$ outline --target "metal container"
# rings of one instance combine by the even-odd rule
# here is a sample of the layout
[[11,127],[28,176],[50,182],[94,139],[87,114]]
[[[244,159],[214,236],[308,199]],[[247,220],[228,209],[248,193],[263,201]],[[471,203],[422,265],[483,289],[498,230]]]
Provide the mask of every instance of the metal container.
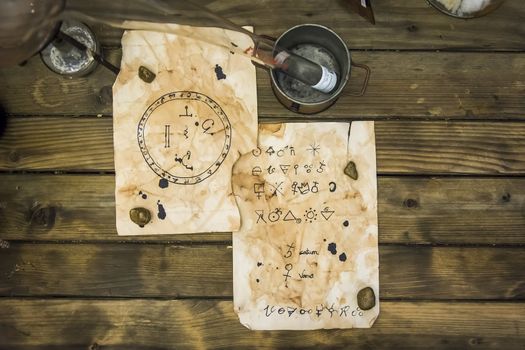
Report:
[[351,55],[344,41],[333,31],[325,26],[314,24],[301,24],[288,30],[275,40],[275,47],[286,49],[311,60],[334,71],[338,76],[338,82],[333,91],[327,94],[316,90],[276,69],[270,69],[271,85],[274,93],[278,100],[287,108],[294,112],[306,114],[318,113],[333,105],[342,93],[350,77],[351,66],[364,69],[366,73],[361,91],[357,93],[345,93],[354,96],[362,96],[366,89],[371,71],[368,66],[351,62]]

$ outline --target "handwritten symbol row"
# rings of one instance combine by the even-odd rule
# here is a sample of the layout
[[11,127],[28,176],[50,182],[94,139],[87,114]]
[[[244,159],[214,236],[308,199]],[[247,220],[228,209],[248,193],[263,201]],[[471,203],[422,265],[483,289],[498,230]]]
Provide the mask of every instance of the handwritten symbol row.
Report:
[[[259,200],[263,196],[268,193],[270,197],[279,196],[284,196],[286,191],[284,181],[279,182],[274,182],[273,184],[269,182],[260,182],[254,183],[253,190],[254,193]],[[315,181],[311,182],[301,182],[293,181],[290,187],[293,195],[305,195],[311,193],[315,194],[319,192],[319,182]],[[328,187],[329,192],[335,192],[337,186],[335,182],[329,182]]]
[[[310,208],[304,211],[304,214],[302,215],[295,213],[291,210],[287,210],[285,214],[281,208],[276,208],[268,212],[263,209],[259,210],[255,210],[256,218],[256,224],[263,223],[274,223],[279,221],[286,222],[294,222],[299,225],[301,222],[308,223],[312,223],[317,220],[321,217],[326,221],[330,220],[330,219],[336,211],[328,207],[324,207],[323,209],[318,211],[317,209]],[[320,217],[318,216],[318,212],[320,213]]]
[[[293,156],[297,155],[296,154],[294,146],[287,145],[281,148],[275,148],[272,146],[268,146],[264,152],[266,154],[269,156],[273,156],[282,157],[288,155]],[[320,145],[313,141],[305,150],[309,152],[314,156],[319,154],[321,149]],[[252,151],[252,156],[259,157],[263,154],[263,150],[259,147],[258,147]]]
[[263,174],[269,174],[280,173],[287,175],[290,170],[293,169],[293,174],[298,175],[301,173],[305,173],[309,174],[315,171],[315,172],[320,174],[324,172],[326,165],[325,161],[319,161],[319,167],[314,164],[306,164],[304,165],[294,164],[292,169],[292,164],[279,164],[278,168],[272,165],[270,165],[264,169],[259,166],[254,166],[252,169],[252,176],[259,176]]

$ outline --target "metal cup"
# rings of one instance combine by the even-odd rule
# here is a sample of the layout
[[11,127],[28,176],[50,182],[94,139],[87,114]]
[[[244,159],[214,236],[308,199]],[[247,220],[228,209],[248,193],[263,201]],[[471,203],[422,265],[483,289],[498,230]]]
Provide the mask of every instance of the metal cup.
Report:
[[338,76],[338,82],[333,91],[327,94],[316,90],[309,86],[288,76],[276,69],[270,69],[271,85],[274,93],[278,100],[287,108],[294,112],[306,114],[319,113],[334,104],[343,91],[350,77],[351,65],[365,70],[366,74],[362,88],[359,93],[348,95],[362,96],[368,84],[370,70],[368,66],[351,62],[351,55],[344,41],[333,31],[325,26],[314,24],[302,24],[291,28],[282,34],[275,42],[275,46],[294,52],[312,61],[335,71]]

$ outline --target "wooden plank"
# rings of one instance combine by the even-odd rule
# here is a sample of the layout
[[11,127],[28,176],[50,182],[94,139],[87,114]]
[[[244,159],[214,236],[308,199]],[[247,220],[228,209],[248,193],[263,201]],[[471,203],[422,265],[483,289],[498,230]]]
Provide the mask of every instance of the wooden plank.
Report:
[[[232,269],[231,246],[223,244],[164,245],[160,244],[75,244],[23,243],[11,242],[7,248],[2,249],[0,257],[0,296],[70,296],[93,297],[153,297],[157,298],[200,297],[211,298],[232,296]],[[522,280],[525,267],[525,250],[518,248],[444,247],[380,246],[380,297],[384,299],[465,299],[488,299],[523,300],[525,296],[525,285]]]
[[522,316],[525,312],[525,303],[392,302],[382,302],[379,319],[371,329],[335,330],[322,330],[303,332],[289,332],[251,331],[242,326],[234,313],[231,301],[159,300],[22,300],[9,298],[0,300],[0,332],[3,336],[0,348],[12,350],[40,348],[51,349],[136,349],[149,350],[199,348],[250,348],[265,349],[316,348],[389,349],[464,349],[474,347],[478,349],[523,349],[525,320]]
[[[438,244],[525,244],[523,229],[525,225],[525,178],[456,178],[378,177],[378,190],[379,239],[381,243]],[[114,191],[114,175],[10,175],[2,174],[0,178],[0,239],[6,240],[125,241],[155,241],[168,242],[209,241],[231,241],[231,233],[213,233],[180,235],[131,237],[117,236],[115,226]]]
[[[324,1],[321,9],[317,0],[297,0],[291,1],[269,0],[262,2],[256,2],[247,0],[227,1],[217,1],[203,0],[199,3],[208,4],[208,8],[240,25],[253,25],[257,33],[269,35],[276,37],[293,26],[305,23],[316,23],[330,27],[346,41],[350,48],[357,49],[422,49],[519,50],[523,50],[524,38],[525,33],[522,24],[525,19],[525,10],[520,1],[507,1],[496,11],[485,17],[466,21],[446,16],[433,9],[427,2],[416,0],[382,0],[373,2],[376,25],[371,25],[350,10],[344,1],[330,0]],[[106,45],[119,46],[122,31],[96,25],[95,30],[102,43]]]
[[[353,52],[352,59],[370,66],[372,73],[366,94],[362,97],[353,97],[348,94],[360,90],[363,75],[360,70],[354,69],[350,80],[343,94],[332,108],[315,116],[323,119],[336,118],[364,119],[407,118],[434,119],[475,119],[480,118],[503,119],[523,119],[525,107],[525,55],[518,53],[405,52]],[[110,89],[115,79],[114,73],[100,67],[91,75],[85,78],[71,79],[58,76],[46,69],[39,57],[34,57],[25,66],[0,70],[0,100],[9,113],[19,115],[110,115],[112,110]],[[301,119],[306,117],[292,113],[280,105],[271,89],[268,75],[264,70],[258,69],[257,76],[259,116],[266,118],[286,118]],[[111,50],[106,53],[114,61],[119,62],[120,50]]]
[[[423,122],[417,123],[406,121],[382,121],[376,123],[377,170],[379,174],[476,174],[497,175],[512,174],[521,175],[525,174],[525,122],[486,122],[480,123],[458,122]],[[0,139],[0,170],[77,171],[114,171],[112,119],[106,118],[94,118],[29,117],[27,118],[10,118],[7,131]]]

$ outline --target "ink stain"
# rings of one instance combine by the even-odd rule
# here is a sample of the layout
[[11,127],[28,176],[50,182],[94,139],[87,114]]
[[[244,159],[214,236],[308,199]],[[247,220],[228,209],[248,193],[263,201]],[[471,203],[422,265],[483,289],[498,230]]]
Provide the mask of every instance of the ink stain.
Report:
[[159,219],[164,220],[166,218],[166,214],[165,210],[163,206],[160,202],[160,201],[161,200],[157,201],[158,211],[157,215]]
[[345,253],[343,251],[343,253],[339,255],[339,259],[342,263],[343,262],[347,260],[347,257]]
[[197,122],[199,121],[195,122],[195,126],[199,126],[199,122]]
[[259,267],[263,265],[261,262],[257,262],[257,266]]
[[343,226],[348,227],[349,226],[349,222],[350,221],[346,220],[343,222]]
[[326,242],[326,239],[323,239],[324,242]]
[[231,45],[235,47],[238,47],[238,45],[233,42],[231,42]]
[[159,187],[164,189],[168,187],[169,183],[167,179],[162,178],[162,179],[159,180]]
[[147,194],[142,192],[143,191],[139,191],[139,195],[143,198],[141,199],[147,199]]
[[226,75],[223,72],[222,67],[217,64],[215,66],[215,73],[218,80],[225,79],[226,79]]
[[256,279],[256,282],[259,283],[261,281],[258,279]]
[[329,250],[332,254],[333,255],[337,254],[336,245],[336,243],[329,243],[328,246],[328,252]]

